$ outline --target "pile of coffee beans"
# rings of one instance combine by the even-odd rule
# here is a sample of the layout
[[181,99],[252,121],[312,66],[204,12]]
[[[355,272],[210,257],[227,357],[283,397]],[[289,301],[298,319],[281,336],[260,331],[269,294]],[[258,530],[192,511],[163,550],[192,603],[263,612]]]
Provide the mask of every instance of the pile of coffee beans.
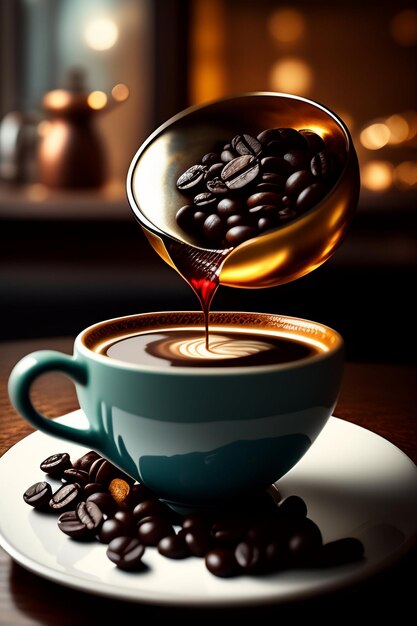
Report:
[[290,496],[281,501],[276,488],[236,503],[229,509],[213,513],[199,513],[181,516],[164,504],[143,484],[135,483],[132,479],[94,451],[89,451],[72,463],[67,453],[54,454],[41,463],[40,468],[53,478],[61,480],[62,484],[54,493],[48,481],[38,482],[28,488],[23,496],[25,502],[38,510],[49,510],[58,514],[58,528],[72,539],[80,541],[96,540],[107,545],[107,557],[120,569],[131,571],[146,570],[142,558],[149,547],[155,547],[161,555],[173,559],[183,559],[191,556],[204,558],[207,569],[216,576],[227,577],[248,574],[254,575],[298,567],[320,567],[340,565],[363,558],[364,548],[356,538],[345,538],[323,545],[321,533],[317,525],[307,517],[307,506],[299,496]]
[[189,202],[180,208],[176,215],[177,224],[185,231],[195,236],[206,247],[231,248],[294,219],[316,205],[328,192],[335,182],[341,169],[337,156],[326,145],[323,139],[310,129],[296,130],[292,128],[272,128],[261,131],[256,137],[246,134],[238,135],[215,152],[209,152],[202,157],[200,163],[192,165],[179,177],[176,184],[178,190],[189,197]]

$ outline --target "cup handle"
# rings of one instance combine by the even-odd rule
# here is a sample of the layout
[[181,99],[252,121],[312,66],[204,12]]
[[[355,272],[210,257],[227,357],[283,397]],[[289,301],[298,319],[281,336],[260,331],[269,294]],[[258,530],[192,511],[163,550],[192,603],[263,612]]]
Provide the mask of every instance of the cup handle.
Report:
[[30,399],[30,386],[38,376],[48,372],[61,372],[69,376],[73,381],[83,385],[87,384],[88,376],[87,367],[71,356],[55,351],[44,350],[34,352],[26,356],[17,363],[10,376],[8,386],[9,396],[14,406],[20,414],[38,429],[54,436],[68,440],[94,449],[98,443],[95,431],[90,428],[85,430],[68,426],[47,418],[37,411]]

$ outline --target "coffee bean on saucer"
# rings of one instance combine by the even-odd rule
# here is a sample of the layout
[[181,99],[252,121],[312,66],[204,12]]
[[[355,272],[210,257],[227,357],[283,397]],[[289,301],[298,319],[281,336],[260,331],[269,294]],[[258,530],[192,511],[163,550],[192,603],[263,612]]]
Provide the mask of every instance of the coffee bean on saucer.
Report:
[[107,557],[120,569],[128,571],[134,571],[143,568],[142,558],[145,548],[137,538],[126,536],[120,536],[110,540],[106,553]]
[[94,502],[104,514],[108,516],[112,516],[117,510],[118,506],[115,500],[106,492],[95,492],[87,497],[87,502]]
[[88,530],[97,530],[100,526],[103,521],[103,516],[102,512],[99,508],[94,502],[88,501],[87,502],[81,501],[77,506],[76,510],[76,514],[79,520],[86,526]]
[[40,465],[40,469],[46,473],[53,477],[61,477],[65,469],[68,469],[72,467],[71,461],[68,453],[57,453],[59,454],[54,454],[45,459]]
[[293,565],[300,566],[307,565],[313,562],[317,557],[322,547],[322,538],[321,533],[317,525],[309,518],[305,518],[292,533],[289,539],[288,544],[289,557]]
[[290,196],[296,197],[306,188],[310,185],[314,183],[314,178],[310,171],[306,170],[301,170],[295,172],[289,176],[286,182],[285,189],[286,193]]
[[333,567],[346,564],[352,562],[362,559],[364,554],[364,546],[358,539],[349,537],[330,542],[324,545],[320,553],[318,562],[321,567]]
[[49,483],[42,481],[44,482],[38,482],[29,487],[24,493],[23,496],[25,503],[31,506],[36,509],[42,509],[47,507],[50,500],[52,496],[52,489]]
[[209,532],[207,529],[195,526],[180,531],[179,535],[183,536],[186,544],[191,554],[197,557],[204,557],[213,542]]
[[125,502],[129,509],[133,510],[136,505],[146,500],[153,500],[157,499],[155,494],[147,487],[143,483],[139,483],[132,486],[128,495]]
[[131,478],[121,470],[104,458],[101,457],[92,463],[89,473],[89,481],[102,483],[108,486],[114,478],[120,478],[129,483],[134,482]]
[[136,521],[134,517],[132,512],[123,510],[119,510],[114,514],[113,518],[122,522],[129,530],[132,534],[136,534]]
[[223,238],[225,229],[224,224],[221,218],[216,214],[210,214],[206,219],[203,226],[205,236],[211,241],[219,241]]
[[263,560],[263,555],[260,546],[250,541],[243,541],[236,546],[234,553],[235,559],[241,570],[245,573],[251,573],[260,568]]
[[72,482],[76,482],[83,486],[87,484],[89,479],[89,475],[86,471],[74,468],[71,468],[64,470],[62,478],[68,483]]
[[119,506],[124,503],[130,491],[130,485],[123,479],[119,478],[115,478],[110,481],[108,488],[109,493],[117,503]]
[[182,523],[182,529],[184,530],[194,528],[199,528],[209,532],[211,525],[211,520],[209,516],[197,513],[192,513],[183,518]]
[[189,557],[191,553],[190,552],[183,536],[179,535],[168,535],[160,540],[158,544],[158,552],[164,556],[168,558],[175,559],[183,559]]
[[237,214],[241,214],[243,209],[243,204],[241,200],[237,198],[224,198],[218,203],[217,208],[218,215],[223,218],[226,218]]
[[73,463],[73,467],[80,470],[88,472],[93,462],[101,457],[96,451],[90,450],[79,458]]
[[247,240],[257,236],[257,231],[255,228],[248,226],[241,226],[235,226],[228,230],[226,234],[226,239],[229,244],[233,246],[237,246]]
[[201,162],[203,165],[207,165],[210,166],[218,162],[218,156],[215,152],[211,152],[206,154],[202,157]]
[[336,171],[336,162],[333,153],[328,150],[323,150],[315,155],[311,160],[310,166],[312,174],[318,179],[327,180],[331,179],[335,175]]
[[234,517],[228,517],[215,521],[211,529],[211,534],[217,546],[218,545],[235,546],[246,535],[247,527],[241,518]]
[[187,191],[192,189],[198,186],[203,179],[206,168],[202,165],[194,165],[189,168],[178,178],[177,183],[177,188],[181,191]]
[[223,180],[229,189],[234,190],[240,189],[244,187],[254,180],[259,175],[259,165],[257,159],[250,155],[244,155],[234,159],[226,164],[222,171],[221,176]]
[[217,548],[209,551],[205,556],[205,563],[208,570],[217,577],[230,577],[236,575],[238,572],[238,566],[232,549]]
[[114,538],[122,536],[133,536],[136,534],[136,530],[131,528],[125,524],[121,520],[111,518],[104,520],[98,533],[98,537],[99,541],[106,544],[110,543]]
[[60,512],[74,508],[80,499],[82,490],[81,487],[78,483],[67,483],[58,489],[52,496],[49,502],[49,507],[56,512]]
[[325,144],[322,138],[316,133],[309,129],[302,129],[298,131],[303,137],[306,142],[310,152],[314,154],[321,151],[325,149]]
[[80,520],[75,511],[71,510],[71,511],[64,512],[59,516],[58,521],[58,527],[62,532],[71,537],[75,539],[83,539],[90,535],[89,531],[85,524]]
[[169,517],[171,513],[169,507],[160,501],[155,499],[153,500],[146,500],[139,503],[134,507],[133,511],[133,515],[136,521],[137,522],[142,519],[148,516],[162,516]]
[[91,495],[95,493],[104,492],[106,491],[106,486],[100,483],[86,483],[88,484],[84,485],[83,492],[85,498],[87,498]]
[[316,205],[323,198],[326,193],[326,188],[322,184],[318,183],[314,183],[303,190],[299,195],[296,201],[296,207],[299,212],[304,212],[310,209]]
[[137,532],[139,540],[146,546],[157,546],[158,544],[164,537],[176,534],[173,528],[166,518],[154,516],[144,520],[138,525]]

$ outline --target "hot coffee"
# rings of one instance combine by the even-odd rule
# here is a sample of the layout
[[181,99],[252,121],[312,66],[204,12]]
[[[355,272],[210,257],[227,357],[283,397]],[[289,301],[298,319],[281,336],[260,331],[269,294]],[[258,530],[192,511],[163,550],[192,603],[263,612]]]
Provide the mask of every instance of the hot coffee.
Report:
[[131,336],[121,337],[101,348],[100,353],[121,361],[137,365],[167,366],[176,367],[232,367],[259,366],[283,363],[289,363],[319,354],[322,349],[300,338],[291,339],[275,334],[257,334],[236,329],[215,331],[210,335],[210,348],[207,349],[204,336],[196,329],[181,330],[168,329],[154,332],[145,332]]

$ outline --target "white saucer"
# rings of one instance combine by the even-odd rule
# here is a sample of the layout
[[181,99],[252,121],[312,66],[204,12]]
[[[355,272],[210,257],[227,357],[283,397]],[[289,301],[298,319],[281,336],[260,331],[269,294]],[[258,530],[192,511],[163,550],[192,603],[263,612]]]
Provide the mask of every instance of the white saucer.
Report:
[[[109,597],[145,603],[190,606],[237,606],[297,600],[331,591],[362,580],[389,566],[412,546],[417,537],[417,468],[408,457],[392,444],[373,433],[350,423],[332,417],[312,447],[295,468],[279,481],[279,490],[283,496],[297,494],[307,502],[310,517],[319,525],[325,542],[346,536],[357,537],[364,543],[366,558],[360,562],[325,570],[294,570],[261,577],[242,577],[234,579],[219,579],[208,573],[201,559],[190,558],[180,562],[161,557],[153,547],[146,550],[144,560],[149,567],[145,573],[127,573],[117,570],[106,556],[106,546],[99,543],[76,543],[58,530],[55,516],[36,512],[23,502],[22,494],[30,485],[45,478],[38,465],[45,457],[57,452],[68,451],[73,459],[83,455],[85,449],[38,432],[30,435],[11,448],[0,460],[0,545],[20,564],[33,572],[63,585]],[[80,410],[59,419],[79,427],[84,417]]]

